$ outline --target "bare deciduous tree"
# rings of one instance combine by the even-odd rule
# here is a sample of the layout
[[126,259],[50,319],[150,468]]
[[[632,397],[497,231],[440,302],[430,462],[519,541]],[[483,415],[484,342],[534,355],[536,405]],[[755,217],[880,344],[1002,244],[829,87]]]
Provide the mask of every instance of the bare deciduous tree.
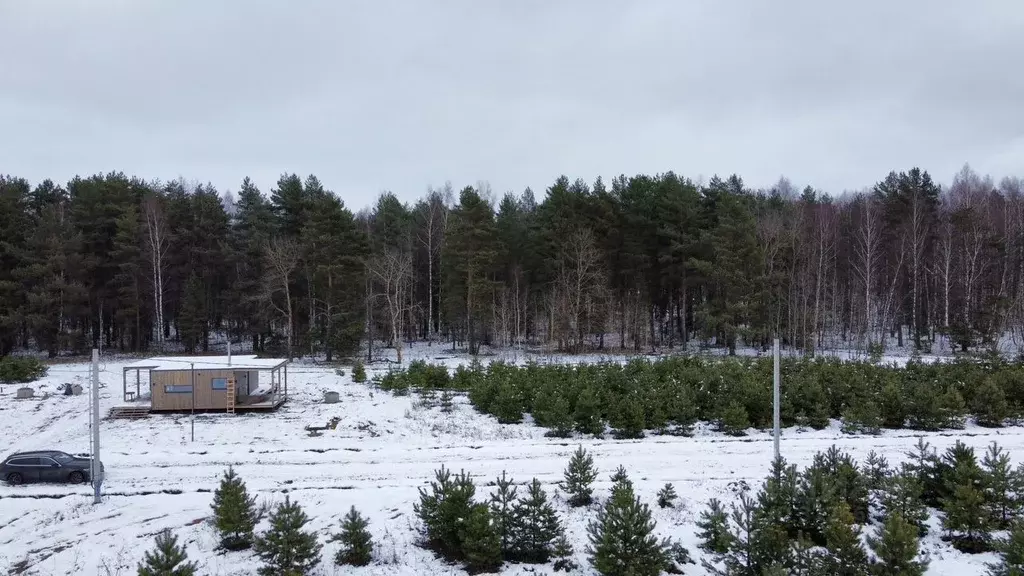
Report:
[[601,255],[596,246],[593,234],[589,229],[584,228],[576,231],[567,239],[562,251],[562,259],[558,280],[559,303],[564,319],[562,323],[565,328],[567,337],[574,340],[574,346],[577,351],[583,347],[585,334],[589,332],[586,325],[586,313],[603,295],[605,279]]
[[433,189],[429,190],[420,215],[423,221],[418,233],[418,239],[425,249],[427,258],[427,336],[429,341],[433,341],[437,333],[437,325],[435,321],[434,293],[435,273],[435,260],[440,257],[445,232],[448,209],[451,193],[450,184],[444,189],[437,190]]
[[391,328],[391,340],[396,350],[398,364],[403,362],[403,346],[400,333],[403,316],[408,308],[409,304],[405,297],[412,274],[412,257],[411,252],[394,248],[389,248],[381,254],[373,257],[369,267],[370,274],[378,282],[381,289],[379,296],[384,300],[388,314]]
[[[297,244],[289,239],[280,238],[270,241],[265,249],[265,258],[267,266],[263,286],[263,299],[287,321],[286,337],[288,358],[291,359],[293,354],[293,344],[294,322],[291,288],[292,276],[298,267],[300,259],[300,250]],[[278,295],[283,295],[283,305],[279,300]]]
[[855,227],[855,236],[853,244],[854,257],[852,267],[854,274],[860,281],[864,301],[863,334],[868,345],[872,344],[873,316],[877,310],[874,304],[873,290],[876,280],[876,272],[881,254],[881,223],[879,218],[877,202],[871,194],[859,194],[854,201],[858,209],[858,217]]
[[162,345],[164,338],[164,299],[165,289],[164,278],[167,267],[167,258],[170,248],[169,234],[161,197],[156,194],[148,194],[143,201],[143,212],[146,224],[145,236],[148,256],[151,267],[151,280],[154,300],[155,328],[155,341],[158,347]]

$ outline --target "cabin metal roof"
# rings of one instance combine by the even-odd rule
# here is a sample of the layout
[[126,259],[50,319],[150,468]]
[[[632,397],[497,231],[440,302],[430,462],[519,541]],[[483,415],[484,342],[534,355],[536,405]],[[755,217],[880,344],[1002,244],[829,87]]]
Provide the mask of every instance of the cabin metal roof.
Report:
[[228,370],[272,370],[287,364],[289,360],[280,358],[258,358],[254,355],[232,355],[230,359],[226,356],[192,356],[154,357],[141,360],[126,365],[124,369],[146,369],[153,371]]

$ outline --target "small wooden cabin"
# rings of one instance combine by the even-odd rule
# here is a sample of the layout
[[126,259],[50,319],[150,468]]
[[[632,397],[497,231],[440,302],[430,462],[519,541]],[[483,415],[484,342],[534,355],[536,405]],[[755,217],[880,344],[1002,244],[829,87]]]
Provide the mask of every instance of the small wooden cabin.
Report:
[[[287,359],[273,358],[258,358],[254,355],[230,356],[172,357],[155,357],[137,361],[123,369],[124,402],[143,402],[149,400],[151,411],[210,411],[275,410],[287,400]],[[143,373],[147,374],[148,386],[143,385]],[[134,379],[130,378],[129,373],[134,371]]]

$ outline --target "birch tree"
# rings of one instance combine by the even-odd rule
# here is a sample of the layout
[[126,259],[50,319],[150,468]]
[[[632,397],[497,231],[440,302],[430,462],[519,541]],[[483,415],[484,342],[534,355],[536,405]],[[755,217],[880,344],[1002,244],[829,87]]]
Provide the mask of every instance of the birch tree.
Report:
[[162,199],[158,193],[152,192],[143,199],[143,210],[145,225],[144,231],[148,258],[150,266],[150,280],[152,288],[155,322],[154,341],[158,349],[162,347],[164,340],[164,306],[165,282],[170,244],[167,221]]
[[294,311],[291,285],[294,274],[300,262],[300,249],[295,241],[283,238],[276,238],[268,243],[265,252],[266,267],[264,286],[264,301],[276,311],[286,322],[286,332],[287,352],[289,360],[293,357]]
[[396,350],[398,364],[403,362],[403,345],[401,335],[402,318],[408,307],[408,301],[405,297],[412,274],[412,257],[410,252],[392,247],[373,257],[369,269],[370,273],[382,290],[378,295],[385,303],[391,332],[390,338]]

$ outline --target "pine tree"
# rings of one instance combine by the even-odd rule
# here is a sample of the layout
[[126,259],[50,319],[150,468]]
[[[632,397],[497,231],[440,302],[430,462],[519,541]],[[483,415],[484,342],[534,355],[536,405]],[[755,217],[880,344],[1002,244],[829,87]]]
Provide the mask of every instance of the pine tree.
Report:
[[451,211],[441,258],[443,286],[443,305],[451,326],[456,327],[465,337],[470,354],[478,354],[480,338],[484,331],[481,326],[490,313],[493,268],[497,253],[497,231],[495,226],[494,213],[487,201],[473,187],[466,187],[459,193],[459,202]]
[[576,430],[585,434],[591,434],[597,437],[601,437],[605,430],[605,426],[601,410],[601,402],[597,391],[591,387],[587,386],[581,391],[577,399],[576,404],[575,411],[573,416],[575,423]]
[[[703,566],[711,573],[722,576],[761,576],[763,566],[759,562],[759,556],[757,550],[758,527],[756,522],[757,504],[746,492],[741,494],[739,506],[733,503],[731,515],[732,525],[728,531],[728,537],[720,537],[717,544],[728,547],[724,552],[714,552],[714,563],[706,559],[702,561]],[[708,545],[705,549],[716,550],[709,545],[714,540],[702,538],[704,544]]]
[[1024,525],[1015,522],[1010,528],[1008,537],[996,543],[995,549],[999,557],[997,562],[987,564],[987,576],[1024,576]]
[[549,503],[539,481],[534,478],[526,494],[516,502],[513,512],[513,527],[514,541],[512,546],[515,558],[528,563],[546,563],[552,554],[555,540],[562,532],[556,512]]
[[515,529],[514,510],[516,503],[517,489],[513,484],[513,480],[507,477],[503,470],[502,476],[495,481],[496,489],[491,496],[491,515],[500,538],[502,554],[506,559],[510,558],[515,548]]
[[368,521],[359,514],[353,505],[345,517],[342,526],[342,531],[330,540],[340,542],[341,546],[337,552],[334,561],[336,565],[343,565],[364,566],[370,563],[372,557],[373,543],[371,535],[367,529]]
[[923,576],[928,564],[927,560],[918,559],[919,541],[917,528],[905,520],[897,513],[886,514],[884,524],[880,527],[878,537],[868,537],[868,543],[878,559],[872,566],[872,573],[877,576]]
[[726,434],[732,436],[746,436],[746,430],[750,425],[747,412],[743,405],[737,402],[733,402],[724,408],[719,417],[719,429]]
[[522,417],[523,407],[521,398],[515,386],[509,382],[505,382],[499,389],[496,397],[490,408],[490,413],[497,418],[499,423],[506,424],[514,424],[522,421]]
[[696,524],[699,529],[697,536],[701,543],[700,548],[708,552],[719,554],[725,554],[733,544],[733,535],[730,531],[728,516],[718,499],[712,498],[709,502],[707,509],[701,512],[700,518]]
[[562,487],[569,496],[568,502],[570,506],[577,507],[589,505],[593,500],[592,484],[597,477],[597,472],[592,457],[581,445],[574,453],[564,473],[564,480]]
[[653,535],[655,524],[651,517],[650,509],[637,498],[630,489],[623,488],[615,492],[588,527],[590,563],[601,576],[658,576],[667,564],[665,545]]
[[986,505],[990,518],[994,521],[996,526],[1002,528],[1007,526],[1012,518],[1016,516],[1019,511],[1018,502],[1014,495],[1015,485],[1017,481],[1014,470],[1011,466],[1009,455],[994,442],[989,447],[982,461],[982,487]]
[[890,478],[887,482],[881,497],[881,505],[887,515],[897,514],[903,519],[917,528],[919,536],[923,536],[927,531],[926,521],[928,517],[928,511],[922,499],[923,493],[923,486],[918,477],[909,466],[904,463],[901,471]]
[[180,338],[187,352],[195,352],[202,341],[207,329],[207,314],[202,286],[199,276],[194,273],[190,276],[186,286],[178,321]]
[[[806,500],[806,491],[799,488],[799,480],[795,465],[787,465],[784,459],[780,457],[773,460],[771,470],[757,495],[757,517],[760,522],[782,529],[786,533],[795,535],[802,525],[808,523],[807,509],[801,512],[801,504],[808,506],[819,505]],[[803,493],[805,500],[800,501]]]
[[730,355],[735,355],[738,339],[743,326],[747,324],[752,313],[749,304],[755,300],[755,278],[750,271],[759,269],[760,253],[755,222],[742,181],[734,174],[726,182],[714,176],[707,188],[706,202],[714,202],[714,224],[701,231],[701,244],[707,248],[706,258],[691,260],[697,271],[714,289],[708,293],[713,294],[702,308],[700,314],[709,335],[719,336],[727,347]]
[[193,576],[197,567],[195,563],[187,561],[187,554],[184,548],[178,545],[177,538],[169,530],[165,530],[156,537],[155,544],[156,550],[145,553],[144,561],[138,565],[138,576]]
[[574,424],[573,415],[570,409],[569,402],[561,392],[556,392],[551,396],[547,414],[548,425],[551,429],[547,435],[559,438],[566,438],[570,436],[572,432]]
[[972,411],[977,421],[978,425],[988,427],[1001,427],[1009,414],[1009,408],[1006,396],[1002,388],[993,376],[985,376],[973,391],[971,406]]
[[[423,534],[426,545],[448,559],[453,560],[460,558],[463,553],[463,540],[464,526],[472,511],[475,486],[470,476],[465,471],[454,477],[443,465],[435,474],[435,480],[431,482],[431,489],[429,493],[424,488],[419,488],[420,502],[414,505],[414,510],[423,524]],[[500,536],[498,542],[500,555]]]
[[674,502],[677,498],[677,495],[672,484],[668,483],[658,492],[657,501],[660,508],[674,507]]
[[938,406],[941,416],[941,426],[945,428],[960,429],[964,427],[965,419],[967,412],[966,404],[963,397],[955,387],[950,386],[943,394],[938,397]]
[[611,489],[613,494],[619,490],[627,490],[632,492],[633,488],[632,482],[629,478],[626,469],[621,465],[619,465],[614,473],[609,477],[613,487]]
[[890,475],[890,467],[885,457],[878,454],[872,449],[868,454],[862,470],[862,474],[865,479],[867,489],[871,491],[883,490],[887,479]]
[[944,489],[940,471],[940,461],[934,449],[930,448],[929,443],[925,442],[923,437],[919,437],[914,451],[907,453],[907,465],[905,470],[916,477],[920,484],[922,491],[921,498],[927,505],[939,507]]
[[264,564],[257,571],[262,576],[305,576],[320,562],[320,553],[322,546],[317,540],[316,534],[302,530],[309,520],[298,504],[293,502],[286,496],[284,503],[278,505],[269,518],[271,526],[269,530],[256,538],[253,548]]
[[797,538],[791,540],[791,555],[792,559],[787,576],[827,576],[825,565],[827,560],[826,553],[822,548],[815,547],[814,543],[798,534]]
[[983,494],[973,484],[963,483],[955,486],[952,495],[945,499],[944,504],[945,516],[942,521],[942,526],[953,536],[954,546],[965,552],[981,552],[987,550],[990,534],[990,517]]
[[758,494],[756,507],[753,516],[752,544],[757,565],[764,567],[776,564],[791,565],[791,554],[789,539],[797,534],[801,525],[808,522],[808,518],[801,515],[798,498],[803,492],[797,490],[797,475],[795,466],[788,466],[781,457],[773,460],[772,469]]
[[365,367],[362,362],[357,361],[353,364],[352,373],[352,377],[353,381],[358,383],[365,382],[367,378]]
[[609,420],[614,429],[614,437],[621,439],[628,439],[643,438],[646,421],[643,405],[635,395],[631,394],[619,400],[615,408],[615,412],[609,415]]
[[336,353],[343,356],[357,353],[365,324],[365,311],[363,305],[366,267],[364,261],[369,252],[368,239],[365,232],[357,225],[353,215],[336,196],[323,190],[312,175],[306,185],[310,206],[309,217],[304,221],[301,231],[301,243],[305,261],[306,279],[315,299],[306,305],[312,308],[311,335],[317,337],[329,363]]
[[553,567],[555,571],[564,571],[569,572],[575,570],[578,566],[573,558],[574,550],[563,530],[559,535],[556,541],[552,555],[555,560]]
[[685,567],[689,564],[696,564],[690,554],[689,550],[680,543],[667,538],[661,544],[664,555],[665,561],[664,571],[670,574],[683,574]]
[[826,554],[822,561],[823,573],[835,576],[867,576],[869,572],[868,558],[860,540],[860,530],[854,523],[854,517],[845,503],[840,503],[833,507],[825,529]]
[[502,565],[502,556],[500,536],[495,526],[488,506],[481,504],[474,504],[460,532],[460,538],[462,542],[462,554],[465,560],[465,568],[471,573],[495,571]]
[[214,524],[220,537],[220,546],[226,550],[235,551],[249,548],[253,543],[255,527],[262,518],[263,512],[255,503],[255,497],[249,497],[245,484],[234,472],[233,467],[229,467],[214,494],[214,500],[211,506],[214,513]]
[[440,405],[442,412],[446,413],[450,413],[454,410],[453,403],[453,394],[449,388],[445,388],[442,392],[440,398]]
[[874,401],[868,398],[863,398],[858,396],[843,410],[842,417],[843,424],[842,431],[848,433],[859,433],[875,435],[879,433],[883,424],[883,418],[880,406]]
[[795,513],[797,518],[793,525],[788,526],[790,534],[800,530],[817,545],[823,545],[825,541],[825,528],[833,507],[841,501],[836,494],[833,485],[822,469],[818,467],[812,466],[807,468],[801,476],[799,489],[794,500]]

